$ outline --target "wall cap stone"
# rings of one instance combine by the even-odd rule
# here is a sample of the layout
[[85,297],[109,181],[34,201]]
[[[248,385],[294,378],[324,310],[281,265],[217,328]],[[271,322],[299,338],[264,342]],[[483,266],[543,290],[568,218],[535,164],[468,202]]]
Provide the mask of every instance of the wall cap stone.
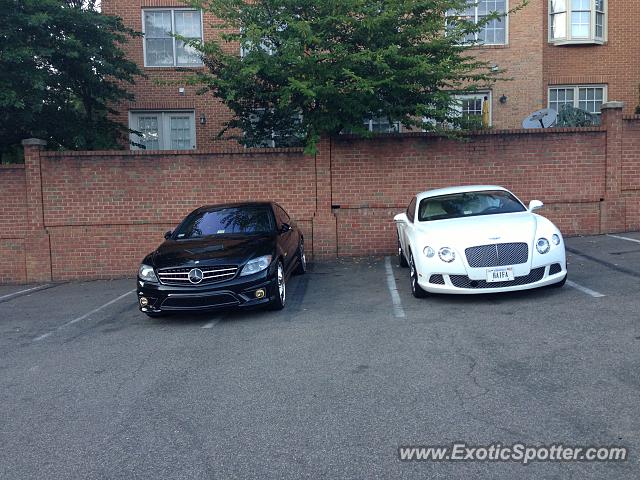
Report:
[[624,105],[624,102],[614,101],[612,101],[608,102],[602,103],[601,110],[608,109],[623,109]]
[[25,139],[21,142],[23,146],[41,146],[43,147],[47,145],[47,142],[44,140],[36,138],[28,138],[30,139]]

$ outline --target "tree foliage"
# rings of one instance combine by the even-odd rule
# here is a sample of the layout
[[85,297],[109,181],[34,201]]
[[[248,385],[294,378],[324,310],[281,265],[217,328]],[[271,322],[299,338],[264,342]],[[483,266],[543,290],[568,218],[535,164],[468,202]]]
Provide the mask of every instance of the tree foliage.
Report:
[[125,127],[109,118],[110,105],[122,100],[132,98],[126,91],[126,83],[134,83],[134,76],[141,73],[135,63],[127,60],[120,46],[136,33],[125,27],[120,19],[101,14],[97,9],[95,0],[0,0],[0,152],[8,152],[25,138],[38,137],[47,140],[52,147],[72,149],[97,149],[113,147]]
[[454,20],[448,13],[465,11],[473,2],[468,0],[192,0],[189,3],[211,13],[221,20],[219,38],[203,44],[191,43],[202,52],[208,71],[196,75],[195,81],[224,102],[234,114],[219,136],[234,136],[249,144],[257,144],[276,135],[282,139],[302,137],[307,148],[312,150],[320,136],[348,132],[368,135],[362,121],[369,117],[383,117],[417,129],[436,130],[467,127],[465,120],[457,112],[454,94],[488,88],[502,73],[468,51],[474,46],[464,40],[480,31],[489,20],[502,19],[495,11],[477,23],[460,16]]

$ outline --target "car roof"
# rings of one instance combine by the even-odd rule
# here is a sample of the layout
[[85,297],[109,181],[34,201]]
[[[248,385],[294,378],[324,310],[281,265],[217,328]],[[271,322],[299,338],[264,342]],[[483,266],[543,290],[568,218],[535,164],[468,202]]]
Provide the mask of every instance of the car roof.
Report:
[[268,206],[273,205],[273,202],[263,201],[248,201],[246,202],[235,202],[229,203],[215,204],[203,206],[197,209],[196,208],[196,212],[204,212],[217,210],[225,208],[251,207]]
[[467,186],[456,186],[425,191],[417,194],[418,201],[426,198],[459,193],[465,193],[481,191],[508,191],[506,188],[494,185],[471,185]]

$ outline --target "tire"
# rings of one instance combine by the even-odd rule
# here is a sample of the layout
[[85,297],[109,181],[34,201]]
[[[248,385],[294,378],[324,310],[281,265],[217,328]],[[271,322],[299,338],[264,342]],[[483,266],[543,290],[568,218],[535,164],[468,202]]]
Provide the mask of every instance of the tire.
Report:
[[286,303],[286,280],[283,265],[281,261],[278,261],[276,277],[276,281],[277,291],[275,296],[271,302],[269,306],[271,310],[281,310],[285,307]]
[[398,239],[398,258],[399,266],[403,268],[405,268],[409,266],[409,265],[404,254],[399,238]]
[[429,294],[424,290],[422,289],[418,283],[418,273],[415,267],[414,259],[412,254],[410,252],[409,257],[410,276],[411,286],[412,293],[415,298],[424,298]]
[[550,285],[551,288],[562,288],[565,284],[567,280],[568,274],[566,274],[562,280],[560,282]]
[[296,275],[300,275],[305,274],[307,269],[306,256],[304,250],[304,242],[301,240],[298,250],[296,255],[298,264],[293,272]]

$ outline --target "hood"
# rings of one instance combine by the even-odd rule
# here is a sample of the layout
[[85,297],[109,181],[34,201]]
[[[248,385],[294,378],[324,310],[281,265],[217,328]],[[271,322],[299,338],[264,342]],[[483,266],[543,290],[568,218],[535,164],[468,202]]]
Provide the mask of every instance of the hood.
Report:
[[419,235],[425,243],[435,248],[446,246],[463,249],[470,246],[485,245],[497,243],[522,242],[532,246],[537,228],[537,216],[529,212],[489,215],[418,223],[418,229]]
[[274,254],[276,246],[276,235],[265,234],[265,235],[232,235],[217,236],[188,240],[166,240],[153,254],[153,265],[157,268],[192,266],[197,262],[199,266],[220,265],[241,265],[252,258],[264,255]]

